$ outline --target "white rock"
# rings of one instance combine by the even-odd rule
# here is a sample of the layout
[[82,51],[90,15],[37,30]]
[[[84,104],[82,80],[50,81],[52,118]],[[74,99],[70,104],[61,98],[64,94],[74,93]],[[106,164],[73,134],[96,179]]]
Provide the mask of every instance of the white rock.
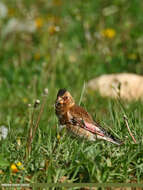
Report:
[[111,74],[101,75],[101,76],[91,80],[88,83],[88,87],[92,89],[93,90],[98,90],[101,95],[105,97],[109,97],[116,98],[120,96],[120,98],[128,100],[132,100],[143,99],[143,76],[138,75],[129,73],[121,73],[117,74]]

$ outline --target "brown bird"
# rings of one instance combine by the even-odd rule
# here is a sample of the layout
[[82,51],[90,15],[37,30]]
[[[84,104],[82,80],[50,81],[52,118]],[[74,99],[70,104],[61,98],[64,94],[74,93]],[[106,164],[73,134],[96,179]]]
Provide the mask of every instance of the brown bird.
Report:
[[57,116],[59,120],[60,125],[65,125],[68,130],[72,132],[72,133],[81,137],[85,137],[87,139],[92,141],[96,141],[96,139],[102,139],[108,141],[117,145],[121,145],[122,143],[108,132],[104,130],[101,126],[94,121],[93,120],[90,114],[83,108],[75,104],[75,102],[73,98],[69,92],[65,89],[60,89],[58,92],[55,104],[55,111]]

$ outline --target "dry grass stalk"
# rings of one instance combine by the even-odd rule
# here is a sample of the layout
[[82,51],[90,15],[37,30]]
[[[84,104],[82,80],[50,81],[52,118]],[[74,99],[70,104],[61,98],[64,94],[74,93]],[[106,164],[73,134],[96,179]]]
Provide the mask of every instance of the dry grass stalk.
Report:
[[46,90],[48,89],[44,90],[44,95],[45,93],[42,104],[40,108],[39,115],[38,113],[37,119],[35,124],[34,126],[34,121],[35,109],[40,103],[39,99],[38,101],[37,99],[34,104],[34,108],[32,114],[30,123],[30,127],[28,135],[27,146],[27,156],[25,157],[29,157],[30,153],[31,153],[32,143],[34,139],[36,132],[37,128],[38,128],[41,117],[44,110],[44,108],[46,101],[46,97],[47,97],[46,95],[48,94],[48,90]]
[[137,144],[136,140],[133,135],[131,131],[128,123],[128,119],[126,115],[124,113],[124,120],[125,122],[129,133],[132,138],[132,140],[133,140],[135,144]]

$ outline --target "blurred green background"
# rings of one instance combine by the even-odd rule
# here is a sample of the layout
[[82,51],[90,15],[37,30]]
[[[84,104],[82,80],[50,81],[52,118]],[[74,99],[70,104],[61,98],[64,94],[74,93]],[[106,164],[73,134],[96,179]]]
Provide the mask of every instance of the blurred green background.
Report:
[[81,1],[81,0],[69,2],[64,0],[34,1],[28,1],[24,0],[18,1],[15,0],[11,1],[5,0],[0,3],[0,78],[0,100],[3,102],[9,100],[13,101],[14,98],[20,101],[27,97],[31,99],[39,95],[46,86],[53,95],[57,92],[57,89],[64,87],[74,91],[81,91],[83,83],[94,77],[106,73],[131,72],[143,74],[143,44],[142,25],[143,25],[142,6],[143,2],[138,0],[133,0],[130,2],[126,0],[117,0],[113,1],[99,0],[93,1],[87,0]]
[[[1,67],[0,71],[1,79],[1,88],[15,87],[25,89],[33,82],[37,80],[36,90],[39,91],[45,86],[57,89],[62,86],[70,88],[78,89],[79,87],[77,83],[81,86],[83,82],[88,80],[103,73],[130,72],[141,74],[143,73],[143,46],[142,23],[143,25],[142,8],[142,1],[137,0],[133,0],[130,2],[126,0],[120,0],[110,1],[102,0],[92,1],[88,0],[82,1],[73,1],[71,2],[62,0],[40,1],[6,1],[6,0],[0,3],[2,10],[0,14],[0,33],[1,37],[0,44],[0,61]],[[8,93],[2,93],[1,89],[1,98]]]
[[142,14],[143,2],[138,0],[133,0],[130,2],[126,0],[117,0],[113,1],[99,0],[94,1],[88,0],[81,1],[51,0],[46,1],[42,0],[38,1],[15,0],[11,1],[6,0],[0,2],[0,92],[0,99],[1,103],[0,107],[3,111],[0,117],[2,123],[7,120],[8,114],[11,110],[9,106],[14,109],[17,107],[23,108],[23,104],[31,103],[34,99],[39,97],[45,88],[49,88],[49,93],[50,103],[54,102],[56,95],[58,89],[64,87],[72,91],[72,94],[79,99],[84,82],[88,82],[88,80],[105,73],[131,72],[143,74],[143,36],[142,32],[143,18]]

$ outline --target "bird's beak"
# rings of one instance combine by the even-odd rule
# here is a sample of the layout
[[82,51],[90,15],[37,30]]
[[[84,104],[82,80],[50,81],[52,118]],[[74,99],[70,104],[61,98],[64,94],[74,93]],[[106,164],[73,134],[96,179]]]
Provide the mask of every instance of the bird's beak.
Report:
[[61,104],[63,104],[63,99],[60,97],[59,96],[56,102],[56,105]]

